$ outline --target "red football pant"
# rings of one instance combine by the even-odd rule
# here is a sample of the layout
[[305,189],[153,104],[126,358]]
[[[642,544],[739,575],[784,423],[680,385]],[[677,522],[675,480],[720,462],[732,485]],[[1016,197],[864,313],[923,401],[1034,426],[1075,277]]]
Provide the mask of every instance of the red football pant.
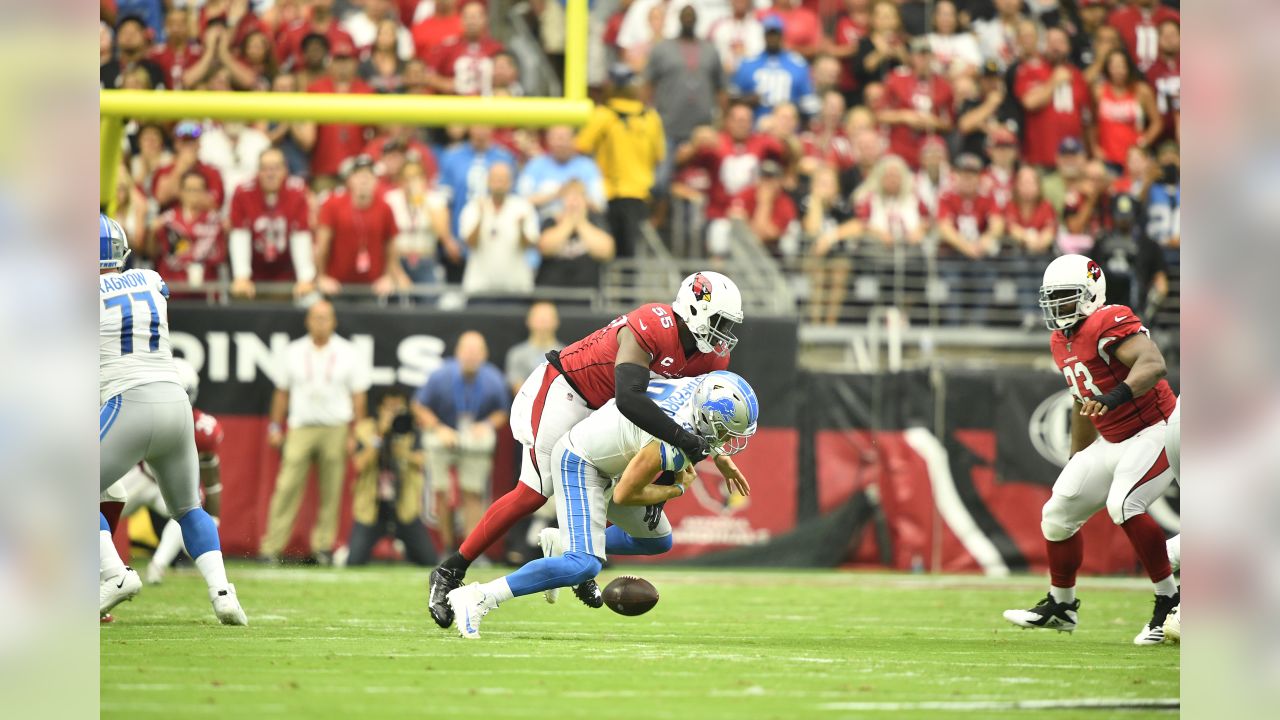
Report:
[[1135,516],[1124,522],[1121,526],[1135,550],[1153,583],[1163,580],[1173,574],[1167,551],[1164,532],[1150,515],[1144,513]]
[[1050,571],[1051,585],[1060,588],[1071,588],[1075,586],[1077,573],[1083,561],[1083,538],[1078,532],[1067,539],[1062,541],[1046,541]]
[[546,501],[545,496],[523,483],[517,483],[516,487],[493,503],[486,511],[473,531],[468,535],[459,548],[459,553],[469,562],[474,561],[492,545],[507,534],[516,523],[541,508]]

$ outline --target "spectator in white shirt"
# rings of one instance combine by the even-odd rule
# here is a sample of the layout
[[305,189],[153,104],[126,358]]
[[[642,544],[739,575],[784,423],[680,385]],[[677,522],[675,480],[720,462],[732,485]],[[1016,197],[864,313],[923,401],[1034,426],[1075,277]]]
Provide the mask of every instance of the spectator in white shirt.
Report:
[[[366,415],[366,394],[370,384],[370,366],[351,342],[335,334],[336,317],[332,304],[319,300],[306,313],[307,336],[290,342],[279,374],[269,416],[268,439],[271,446],[282,449],[281,464],[270,503],[267,528],[258,551],[263,560],[278,561],[290,538],[309,472],[314,465],[317,471],[319,499],[316,522],[309,541],[314,562],[328,565],[336,537],[343,484],[349,454],[355,442],[348,428]],[[288,423],[287,436],[282,426],[287,412]]]
[[[218,169],[222,175],[224,188],[236,188],[255,177],[257,172],[260,155],[273,144],[264,129],[265,124],[247,124],[239,122],[210,122],[205,124],[198,154],[199,160]],[[224,205],[229,206],[232,193],[227,192]]]
[[972,33],[964,31],[959,27],[958,14],[955,3],[951,0],[939,0],[934,6],[934,32],[928,35],[928,41],[939,73],[949,78],[959,73],[971,72],[983,65],[983,57],[976,38]]
[[726,72],[730,77],[745,58],[757,56],[764,51],[764,41],[763,26],[754,13],[752,0],[730,0],[731,14],[714,21],[710,26],[707,38],[714,44],[724,66]]
[[414,284],[434,284],[439,282],[437,254],[440,245],[447,257],[457,263],[461,258],[461,249],[451,231],[447,197],[437,189],[431,187],[421,161],[415,157],[406,161],[400,170],[398,185],[386,193],[384,199],[391,208],[399,231],[395,241],[401,264],[406,274]]
[[463,277],[463,291],[469,295],[492,293],[499,294],[519,294],[532,292],[533,286],[533,271],[526,259],[526,250],[538,242],[539,234],[538,212],[529,201],[512,194],[512,167],[503,161],[491,166],[488,173],[488,195],[471,199],[463,209],[460,218],[460,234],[469,248],[469,255]]
[[973,23],[973,30],[981,49],[984,61],[996,61],[1002,70],[1008,68],[1017,58],[1015,39],[1018,23],[1022,18],[1022,0],[994,0],[996,16],[988,20],[978,20]]
[[398,11],[393,0],[354,0],[353,4],[358,8],[344,17],[340,25],[351,37],[356,47],[362,51],[371,47],[377,36],[379,24],[385,19],[391,19],[397,22],[396,38],[397,54],[400,60],[405,61],[414,56],[414,44],[411,32],[399,23]]

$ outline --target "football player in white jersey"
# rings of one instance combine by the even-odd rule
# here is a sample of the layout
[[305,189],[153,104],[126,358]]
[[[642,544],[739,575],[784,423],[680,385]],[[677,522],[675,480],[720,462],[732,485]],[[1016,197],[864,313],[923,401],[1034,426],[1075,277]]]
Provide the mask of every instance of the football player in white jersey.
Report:
[[[577,585],[598,575],[607,554],[657,555],[672,548],[671,527],[661,505],[683,494],[696,475],[684,452],[650,435],[625,418],[611,400],[558,439],[550,456],[559,525],[551,542],[542,543],[546,557],[530,562],[512,574],[484,584],[474,583],[450,592],[447,598],[460,634],[466,638],[479,638],[479,619],[500,604],[515,597]],[[682,426],[706,439],[714,455],[732,455],[742,450],[757,428],[758,404],[754,391],[741,377],[725,370],[700,376],[650,381],[649,394],[662,410]],[[655,479],[665,470],[677,473],[673,485],[655,484]],[[730,477],[730,489],[743,494],[750,493],[746,484]]]
[[[122,269],[130,248],[122,227],[104,214],[100,216],[100,490],[105,490],[137,463],[145,461],[154,471],[165,502],[181,528],[183,542],[207,584],[215,615],[223,624],[246,625],[247,621],[232,585],[227,581],[216,524],[200,506],[198,461],[191,405],[173,361],[168,332],[167,309],[168,288],[158,274],[150,270]],[[100,548],[103,580],[100,589],[100,614],[137,594],[141,583],[137,573],[123,564],[113,549]],[[108,530],[105,517],[100,513],[100,529]]]

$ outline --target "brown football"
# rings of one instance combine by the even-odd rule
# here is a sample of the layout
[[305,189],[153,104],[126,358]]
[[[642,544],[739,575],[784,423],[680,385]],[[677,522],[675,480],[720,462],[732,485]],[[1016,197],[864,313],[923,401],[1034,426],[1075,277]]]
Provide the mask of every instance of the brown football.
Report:
[[605,588],[603,592],[603,601],[610,609],[619,614],[629,616],[636,616],[646,613],[656,605],[659,599],[658,591],[649,581],[633,576],[620,576],[611,581]]

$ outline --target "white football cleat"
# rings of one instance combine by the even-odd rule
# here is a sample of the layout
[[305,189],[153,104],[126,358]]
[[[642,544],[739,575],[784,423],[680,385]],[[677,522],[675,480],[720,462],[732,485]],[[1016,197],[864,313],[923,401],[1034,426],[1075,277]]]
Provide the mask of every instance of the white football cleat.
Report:
[[1078,623],[1079,599],[1069,603],[1056,602],[1050,593],[1048,594],[1033,607],[1027,610],[1013,609],[1004,611],[1003,616],[1006,620],[1020,627],[1048,629],[1071,633],[1076,629]]
[[468,639],[476,639],[480,637],[479,627],[481,619],[496,605],[489,596],[485,594],[478,583],[472,583],[449,592],[447,596],[447,601],[454,614],[454,623],[462,637]]
[[134,569],[126,566],[121,574],[104,580],[100,584],[100,617],[107,614],[116,606],[125,601],[130,600],[138,594],[142,587],[141,579]]
[[1180,644],[1180,605],[1173,608],[1166,618],[1163,628],[1166,642],[1173,644]]
[[218,591],[210,590],[210,598],[215,614],[220,622],[225,625],[247,626],[248,622],[246,614],[239,604],[234,585],[228,584],[227,588]]
[[[540,531],[538,540],[544,557],[549,558],[563,555],[560,532],[559,528],[549,527]],[[560,588],[549,588],[543,592],[547,603],[556,603],[558,599]]]
[[1135,645],[1144,646],[1162,644],[1165,640],[1165,628],[1166,622],[1171,612],[1180,605],[1180,593],[1176,593],[1172,596],[1155,595],[1154,609],[1151,621],[1147,623],[1133,641]]

